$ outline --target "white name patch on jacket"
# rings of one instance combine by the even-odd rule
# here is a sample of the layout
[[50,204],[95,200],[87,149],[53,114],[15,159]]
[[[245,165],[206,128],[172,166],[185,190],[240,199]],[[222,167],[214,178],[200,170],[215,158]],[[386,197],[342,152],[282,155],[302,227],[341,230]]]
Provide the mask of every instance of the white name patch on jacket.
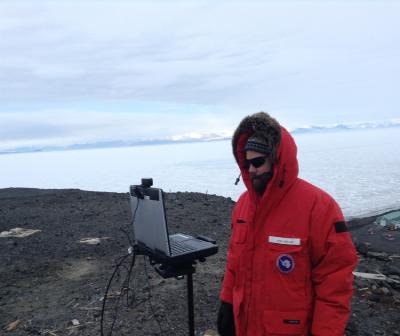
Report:
[[285,237],[269,236],[268,238],[268,242],[277,244],[290,245],[301,245],[301,239],[299,238],[289,238]]

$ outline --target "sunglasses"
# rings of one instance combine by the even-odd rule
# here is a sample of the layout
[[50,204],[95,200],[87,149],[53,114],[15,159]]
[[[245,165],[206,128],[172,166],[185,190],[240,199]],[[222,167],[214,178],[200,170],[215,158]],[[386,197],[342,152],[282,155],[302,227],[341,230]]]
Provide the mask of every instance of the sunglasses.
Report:
[[245,162],[245,167],[248,169],[250,166],[251,165],[256,168],[258,168],[260,167],[266,162],[267,158],[266,156],[261,156],[251,159],[246,159]]

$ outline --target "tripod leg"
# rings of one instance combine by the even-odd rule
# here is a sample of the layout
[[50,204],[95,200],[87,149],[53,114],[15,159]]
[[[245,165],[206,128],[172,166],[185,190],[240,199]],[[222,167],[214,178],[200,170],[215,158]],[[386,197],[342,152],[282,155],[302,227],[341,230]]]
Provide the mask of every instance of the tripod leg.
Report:
[[188,273],[187,276],[187,288],[188,306],[188,310],[189,330],[189,336],[193,336],[195,335],[194,330],[194,311],[193,292],[193,282],[192,273]]

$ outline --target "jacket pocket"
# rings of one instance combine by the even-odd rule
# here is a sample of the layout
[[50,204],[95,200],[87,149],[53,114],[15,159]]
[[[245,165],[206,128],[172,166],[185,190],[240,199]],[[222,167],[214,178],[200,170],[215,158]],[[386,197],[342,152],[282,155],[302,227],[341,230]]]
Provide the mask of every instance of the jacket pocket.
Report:
[[241,244],[245,242],[247,238],[248,227],[248,223],[244,222],[241,222],[237,221],[233,227],[232,240],[234,243],[238,243]]
[[308,327],[308,311],[298,311],[284,312],[280,311],[266,310],[263,317],[264,319],[263,323],[266,334],[271,336],[276,335],[307,335],[306,331]]
[[279,271],[282,273],[288,274],[295,270],[296,272],[300,271],[304,274],[307,270],[309,266],[308,261],[308,251],[306,245],[306,240],[302,240],[299,245],[291,245],[271,243],[269,241],[267,244],[267,250],[270,266],[275,266],[275,270]]
[[295,245],[279,244],[267,242],[265,251],[266,253],[266,260],[265,277],[267,280],[266,284],[267,288],[270,293],[281,293],[278,295],[271,295],[271,307],[275,305],[281,310],[286,311],[285,306],[292,310],[305,309],[309,304],[310,299],[311,273],[311,267],[308,252],[307,241],[302,239],[299,245]]

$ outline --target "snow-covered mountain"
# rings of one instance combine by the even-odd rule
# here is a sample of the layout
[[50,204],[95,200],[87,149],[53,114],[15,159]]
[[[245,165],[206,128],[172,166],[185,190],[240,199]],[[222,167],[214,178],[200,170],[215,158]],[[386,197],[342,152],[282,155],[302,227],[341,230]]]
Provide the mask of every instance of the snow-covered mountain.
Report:
[[316,132],[337,131],[348,130],[361,130],[370,129],[387,128],[400,127],[400,119],[392,119],[394,120],[389,120],[378,122],[366,122],[348,123],[344,123],[324,125],[318,125],[301,127],[295,128],[289,132],[293,134],[307,133]]
[[[103,141],[88,143],[80,143],[61,146],[27,146],[0,150],[0,154],[4,154],[28,152],[53,151],[66,150],[101,148],[123,147],[152,145],[163,144],[181,143],[228,140],[232,137],[233,130],[231,131],[226,131],[207,133],[189,133],[181,134],[160,138],[155,137],[146,139],[134,140],[123,140]],[[297,134],[319,132],[362,130],[400,127],[400,119],[394,119],[378,122],[341,123],[337,124],[305,126],[294,128],[289,131],[293,134]]]

